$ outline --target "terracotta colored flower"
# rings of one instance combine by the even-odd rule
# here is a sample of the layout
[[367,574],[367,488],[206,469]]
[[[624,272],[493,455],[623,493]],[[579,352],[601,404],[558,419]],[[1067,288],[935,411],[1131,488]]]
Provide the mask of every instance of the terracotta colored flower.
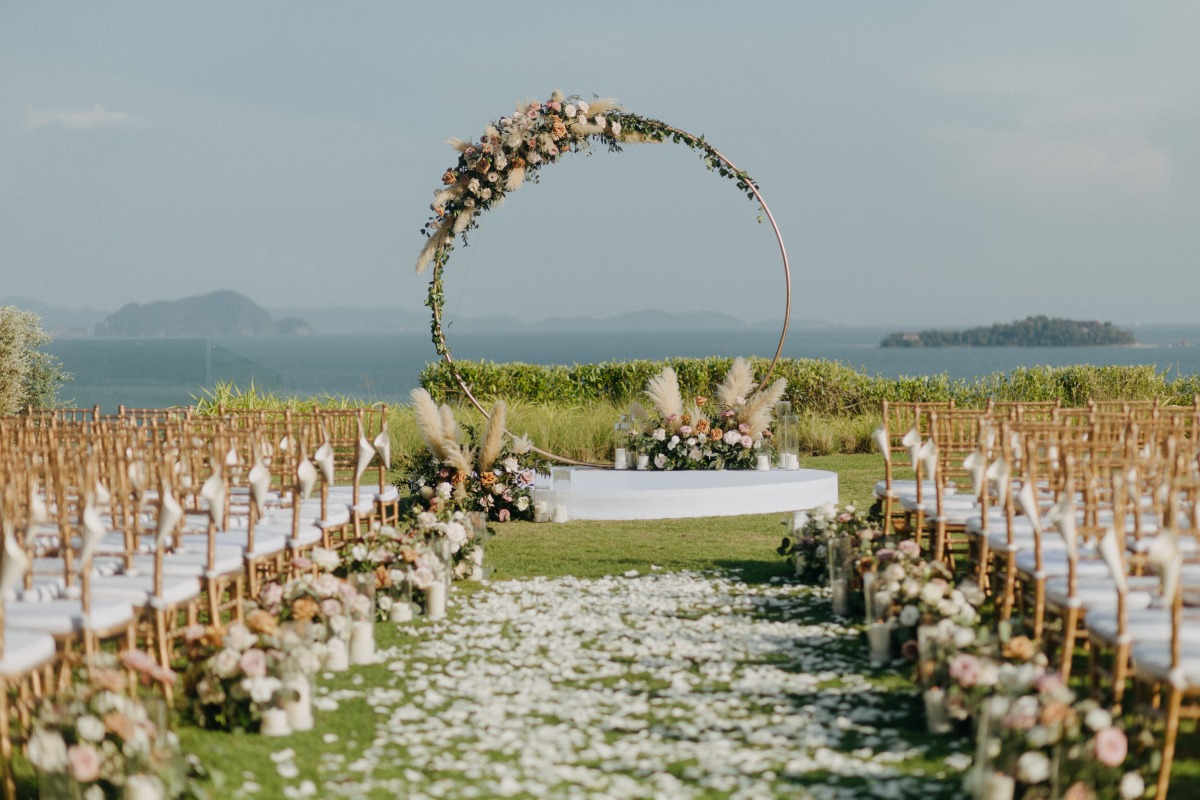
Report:
[[374,570],[375,578],[375,583],[378,588],[388,588],[392,585],[391,576],[391,570],[385,565],[380,565]]
[[1058,701],[1054,701],[1043,706],[1039,714],[1039,721],[1044,725],[1051,726],[1065,722],[1072,717],[1074,713],[1068,704]]
[[409,548],[403,548],[400,553],[401,560],[405,563],[411,564],[415,564],[418,562],[420,557],[416,550]]
[[448,185],[456,183],[457,178],[455,174],[452,170],[446,170],[442,176],[442,180],[443,184]]
[[121,713],[113,710],[102,719],[106,730],[123,741],[127,741],[135,735],[138,726],[128,717]]
[[703,408],[708,402],[708,398],[704,396],[697,396],[694,401],[697,407]]
[[686,413],[681,416],[680,420],[682,425],[690,425],[692,421],[691,415]]
[[264,610],[257,609],[246,615],[245,620],[247,627],[255,633],[272,635],[278,631],[278,621],[276,617]]
[[1096,796],[1094,792],[1090,789],[1081,780],[1071,785],[1062,796],[1063,800],[1093,800]]
[[513,158],[510,162],[513,170],[523,169],[526,166],[526,162],[524,158],[518,156]]
[[1022,661],[1027,661],[1033,658],[1037,652],[1037,648],[1033,641],[1028,637],[1023,635],[1010,638],[1004,645],[1003,653],[1006,658],[1016,659]]
[[496,482],[496,476],[491,471],[487,471],[480,475],[480,482],[484,487],[488,487]]
[[556,120],[552,123],[551,134],[554,139],[561,139],[565,137],[567,133],[567,129],[565,125],[562,121],[555,119]]
[[708,421],[702,417],[696,421],[696,433],[708,433]]
[[294,618],[301,621],[307,621],[313,619],[317,614],[319,610],[319,605],[315,600],[309,597],[303,596],[293,601],[292,606],[292,613]]
[[489,159],[482,158],[475,162],[474,167],[475,171],[484,174],[488,173],[491,168],[491,163]]
[[723,434],[722,429],[714,427],[711,430],[708,435],[711,440],[716,441],[721,439]]

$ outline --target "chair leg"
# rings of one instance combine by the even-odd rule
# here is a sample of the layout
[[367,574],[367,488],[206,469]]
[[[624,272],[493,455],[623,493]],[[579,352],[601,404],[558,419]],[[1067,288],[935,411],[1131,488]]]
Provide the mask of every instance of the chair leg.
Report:
[[10,732],[10,716],[7,681],[0,677],[0,770],[3,774],[4,796],[6,800],[15,800],[16,794],[15,780],[12,768],[12,742]]
[[1162,761],[1157,782],[1155,800],[1166,800],[1170,782],[1170,775],[1176,744],[1183,696],[1183,692],[1168,682],[1165,687],[1168,694],[1167,705],[1166,729],[1162,751]]
[[1112,711],[1116,716],[1121,714],[1124,699],[1129,668],[1131,646],[1127,644],[1118,644],[1114,650],[1111,673],[1112,677]]
[[1062,647],[1060,673],[1064,683],[1069,681],[1073,666],[1073,659],[1078,631],[1079,609],[1074,607],[1068,607],[1065,611],[1063,618]]

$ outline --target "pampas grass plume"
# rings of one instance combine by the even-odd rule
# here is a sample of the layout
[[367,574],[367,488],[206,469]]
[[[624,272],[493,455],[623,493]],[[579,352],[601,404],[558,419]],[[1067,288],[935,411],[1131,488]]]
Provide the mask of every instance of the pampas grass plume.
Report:
[[447,218],[433,235],[429,237],[418,258],[416,265],[416,271],[418,275],[424,272],[433,260],[436,253],[441,250],[450,235],[452,220]]
[[524,167],[515,167],[509,171],[505,184],[505,190],[510,192],[519,189],[525,178],[525,171]]
[[737,404],[737,397],[747,401],[754,386],[753,375],[750,363],[744,357],[738,357],[733,362],[725,378],[718,388],[716,393],[718,404],[724,408],[734,408]]
[[503,400],[496,400],[486,429],[483,443],[479,457],[479,473],[490,471],[503,449],[506,411],[506,406]]
[[673,368],[668,366],[648,382],[646,392],[653,406],[664,419],[674,415],[678,418],[682,413],[682,401],[677,376]]
[[441,416],[438,407],[427,390],[423,388],[416,388],[409,393],[413,404],[415,421],[419,432],[430,452],[436,459],[443,460],[445,454],[444,439]]
[[453,228],[453,232],[457,234],[461,233],[467,229],[473,220],[474,213],[474,209],[465,209],[458,212],[454,220]]
[[767,388],[758,392],[747,401],[747,405],[739,420],[747,424],[755,436],[770,428],[773,417],[774,408],[782,397],[786,389],[786,379],[779,378]]
[[447,142],[453,149],[461,153],[470,147],[472,143],[453,137],[447,140]]

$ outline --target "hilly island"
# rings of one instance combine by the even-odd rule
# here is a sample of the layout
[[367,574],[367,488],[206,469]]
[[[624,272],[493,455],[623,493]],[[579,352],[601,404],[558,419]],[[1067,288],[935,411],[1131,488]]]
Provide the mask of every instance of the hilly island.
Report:
[[1032,316],[1020,321],[957,331],[935,330],[891,334],[882,340],[880,347],[933,347],[966,346],[972,347],[1029,346],[1066,347],[1128,345],[1136,344],[1132,331],[1120,328],[1109,322],[1071,320],[1041,316]]

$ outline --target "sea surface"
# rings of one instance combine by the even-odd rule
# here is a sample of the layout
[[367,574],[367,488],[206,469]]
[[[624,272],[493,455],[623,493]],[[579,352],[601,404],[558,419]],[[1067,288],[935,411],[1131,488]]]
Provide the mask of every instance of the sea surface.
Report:
[[[54,341],[48,348],[76,378],[59,392],[70,405],[89,407],[97,403],[107,412],[122,404],[132,408],[190,404],[218,381],[231,381],[243,389],[251,384],[283,394],[344,396],[370,401],[405,402],[422,369],[437,356],[426,332],[389,335],[234,338],[173,340],[67,339]],[[1103,365],[1149,364],[1172,374],[1200,374],[1200,325],[1147,325],[1134,328],[1139,344],[1130,347],[881,349],[878,342],[895,328],[792,328],[786,340],[783,356],[837,360],[868,373],[887,377],[943,373],[952,378],[970,379],[1022,366],[1086,364]],[[592,363],[612,360],[741,355],[771,357],[778,343],[778,331],[653,333],[612,331],[600,334],[559,331],[551,333],[451,334],[448,339],[456,359],[553,364]]]

